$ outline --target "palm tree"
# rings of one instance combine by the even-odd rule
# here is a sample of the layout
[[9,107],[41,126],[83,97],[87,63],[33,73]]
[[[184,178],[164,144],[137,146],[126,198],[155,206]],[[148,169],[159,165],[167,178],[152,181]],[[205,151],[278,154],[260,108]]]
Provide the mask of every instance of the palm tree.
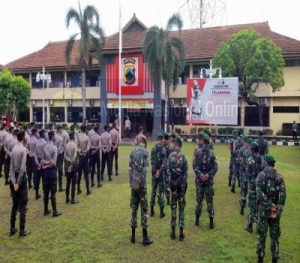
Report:
[[[153,26],[147,31],[143,44],[143,48],[144,58],[148,66],[151,77],[154,87],[154,115],[153,134],[155,134],[161,130],[161,119],[162,113],[161,106],[161,85],[163,79],[165,82],[165,124],[168,120],[168,106],[169,88],[172,83],[175,88],[178,83],[179,76],[184,69],[185,61],[185,51],[183,43],[180,37],[180,33],[183,26],[182,20],[179,14],[174,14],[169,18],[166,29]],[[179,32],[171,34],[173,28],[177,28]]]
[[84,8],[83,13],[79,1],[79,9],[78,11],[73,8],[70,8],[67,13],[65,21],[66,22],[66,26],[68,29],[72,20],[78,27],[80,32],[73,34],[69,39],[66,46],[65,52],[65,56],[68,66],[70,66],[71,54],[76,40],[80,35],[77,61],[81,69],[82,79],[82,95],[83,115],[83,119],[86,119],[86,71],[89,65],[91,65],[93,58],[99,59],[100,62],[102,48],[104,44],[104,32],[100,25],[99,20],[99,14],[97,10],[94,6],[88,5]]

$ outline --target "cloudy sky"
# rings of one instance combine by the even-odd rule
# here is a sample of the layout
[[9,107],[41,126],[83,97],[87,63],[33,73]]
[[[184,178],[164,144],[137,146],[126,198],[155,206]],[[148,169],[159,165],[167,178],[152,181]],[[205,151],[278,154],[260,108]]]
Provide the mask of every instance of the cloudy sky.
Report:
[[[77,29],[73,27],[69,30],[66,30],[64,21],[67,10],[72,6],[77,8],[78,4],[78,0],[10,0],[1,2],[0,15],[0,23],[1,27],[0,36],[0,64],[5,64],[44,47],[50,41],[65,40]],[[283,1],[275,0],[218,0],[219,3],[226,2],[226,9],[218,14],[213,25],[218,25],[221,23],[227,25],[265,21],[269,21],[272,30],[290,37],[300,40],[299,12],[300,8],[300,0],[287,0]],[[190,7],[195,0],[189,0],[189,6],[184,4],[188,0],[120,0],[122,8],[122,16],[123,26],[135,12],[137,16],[147,27],[155,24],[161,26],[165,26],[167,19],[172,13],[180,11],[184,18],[186,28],[190,26],[190,21],[188,7]],[[88,4],[94,5],[98,10],[100,14],[101,24],[107,35],[111,34],[118,31],[119,19],[119,0],[80,0],[82,7]]]

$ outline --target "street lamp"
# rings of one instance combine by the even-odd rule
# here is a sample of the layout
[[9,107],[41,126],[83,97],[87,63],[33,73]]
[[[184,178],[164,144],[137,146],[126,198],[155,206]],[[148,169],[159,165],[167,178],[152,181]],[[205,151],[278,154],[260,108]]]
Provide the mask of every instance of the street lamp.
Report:
[[200,78],[203,78],[203,72],[204,70],[205,74],[209,76],[209,78],[213,78],[213,74],[214,76],[217,72],[218,70],[219,72],[219,78],[222,78],[222,69],[218,67],[219,68],[213,68],[213,63],[211,59],[210,61],[210,67],[209,69],[201,68],[200,73]]
[[51,82],[51,75],[45,73],[45,69],[43,66],[42,73],[38,72],[36,76],[36,81],[37,83],[41,81],[42,81],[42,121],[43,129],[45,129],[45,92],[44,94],[45,83],[46,81],[47,87]]

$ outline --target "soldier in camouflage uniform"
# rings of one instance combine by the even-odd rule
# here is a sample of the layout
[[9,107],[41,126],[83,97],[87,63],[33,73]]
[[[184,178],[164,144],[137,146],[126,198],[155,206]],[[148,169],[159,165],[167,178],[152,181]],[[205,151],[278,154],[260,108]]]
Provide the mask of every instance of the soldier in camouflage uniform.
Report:
[[269,228],[270,235],[271,239],[271,246],[272,262],[274,263],[278,262],[279,256],[279,238],[281,233],[280,228],[280,220],[282,211],[285,204],[286,196],[286,191],[285,184],[283,178],[274,168],[276,162],[273,156],[267,154],[264,158],[265,161],[264,164],[265,167],[263,171],[259,173],[256,182],[256,191],[258,203],[258,240],[257,247],[258,263],[262,262],[265,255],[265,246],[267,233]]
[[250,233],[254,232],[253,231],[253,227],[252,226],[256,218],[257,212],[256,187],[255,183],[258,173],[262,171],[263,169],[263,159],[260,155],[258,151],[259,149],[258,143],[254,140],[251,144],[251,156],[247,159],[246,166],[246,170],[248,185],[247,193],[248,215],[248,226],[244,229]]
[[203,141],[203,148],[196,150],[194,156],[193,165],[193,169],[196,176],[195,180],[196,188],[196,195],[197,205],[195,211],[196,218],[195,223],[196,226],[199,226],[199,219],[201,215],[202,211],[202,205],[204,197],[205,197],[207,205],[207,210],[209,215],[210,221],[210,229],[213,229],[214,225],[213,221],[214,215],[213,199],[214,193],[213,185],[214,183],[214,177],[218,169],[216,159],[213,150],[209,149],[210,147],[210,139],[208,135],[204,134],[202,141]]
[[203,147],[203,138],[204,134],[203,132],[199,132],[197,136],[196,142],[195,153],[197,149],[202,149]]
[[131,242],[135,244],[135,230],[137,226],[137,215],[139,204],[141,208],[141,224],[143,231],[143,245],[149,245],[154,242],[148,238],[147,230],[148,226],[147,223],[148,217],[147,213],[148,207],[147,192],[146,177],[148,165],[148,153],[146,149],[146,139],[141,137],[139,144],[132,152],[129,159],[129,169],[128,167],[131,190],[131,202],[132,214],[131,225],[132,231]]
[[209,149],[213,150],[214,149],[212,135],[211,137],[211,132],[209,128],[205,128],[204,131],[204,133],[208,135],[209,137]]
[[171,193],[171,238],[174,239],[176,238],[175,233],[177,213],[177,204],[179,207],[179,218],[180,234],[179,239],[181,242],[184,238],[184,232],[183,234],[184,225],[184,211],[186,203],[185,196],[187,188],[188,165],[186,158],[181,151],[182,143],[181,137],[177,137],[175,140],[175,144],[176,150],[170,154],[167,163],[167,173],[169,178]]
[[250,144],[252,140],[252,139],[245,136],[243,138],[244,143],[239,152],[239,164],[240,162],[239,168],[240,170],[239,171],[241,178],[240,200],[240,214],[243,215],[244,215],[244,210],[246,206],[246,202],[248,185],[248,181],[246,171],[246,164],[248,159],[251,155]]
[[157,144],[152,148],[151,153],[152,178],[152,192],[150,206],[151,204],[151,209],[150,216],[153,217],[154,215],[154,209],[157,190],[158,190],[158,201],[160,208],[160,218],[161,218],[165,217],[164,208],[164,200],[165,184],[165,180],[163,172],[166,161],[167,154],[166,153],[166,148],[163,146],[162,141],[163,137],[161,133],[157,137]]
[[232,169],[231,188],[231,192],[235,194],[235,190],[236,180],[238,180],[238,185],[240,185],[239,178],[239,151],[242,145],[242,142],[239,136],[239,131],[237,130],[235,130],[234,135],[234,139],[233,139],[231,144],[232,149],[231,153],[232,159]]
[[[168,133],[164,133],[163,136],[163,145],[165,149],[166,155],[166,161],[173,150],[174,152],[174,144],[172,144],[172,148],[171,148],[169,140],[169,136]],[[169,186],[169,182],[168,180],[167,171],[165,167],[163,170],[163,176],[165,180],[165,193],[167,201],[167,205],[170,205],[170,201],[171,193]]]
[[259,131],[258,135],[259,135],[258,139],[259,151],[260,155],[264,156],[264,155],[268,153],[268,146],[267,142],[263,137],[263,132],[261,131]]

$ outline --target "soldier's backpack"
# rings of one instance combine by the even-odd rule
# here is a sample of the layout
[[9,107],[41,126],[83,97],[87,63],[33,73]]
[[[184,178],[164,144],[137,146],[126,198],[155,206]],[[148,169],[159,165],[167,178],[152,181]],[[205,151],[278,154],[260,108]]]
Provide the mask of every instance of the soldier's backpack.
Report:
[[138,150],[134,153],[134,162],[132,170],[131,187],[133,191],[138,192],[142,189],[143,189],[145,182],[145,176],[144,172],[145,172],[144,168],[146,164],[145,163],[144,154]]

